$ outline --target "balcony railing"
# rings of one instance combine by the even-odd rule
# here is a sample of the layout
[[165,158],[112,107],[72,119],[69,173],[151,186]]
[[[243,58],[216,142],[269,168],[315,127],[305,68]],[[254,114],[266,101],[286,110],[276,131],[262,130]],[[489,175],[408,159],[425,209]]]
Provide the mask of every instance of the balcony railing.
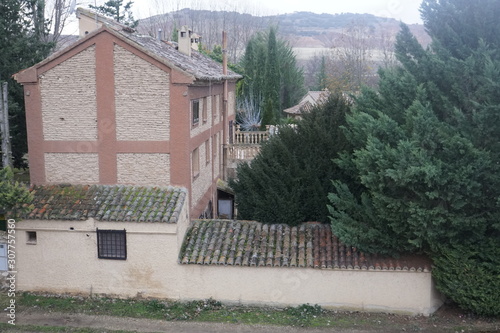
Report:
[[242,161],[247,162],[253,160],[259,152],[262,143],[268,140],[270,133],[268,126],[266,131],[242,131],[240,125],[235,125],[232,129],[230,139],[230,143],[227,147],[227,156],[230,161],[237,162]]
[[246,144],[250,144],[250,145],[254,144],[259,145],[263,142],[267,140],[269,136],[269,130],[263,131],[241,131],[240,125],[235,125],[232,137],[232,144],[237,145]]

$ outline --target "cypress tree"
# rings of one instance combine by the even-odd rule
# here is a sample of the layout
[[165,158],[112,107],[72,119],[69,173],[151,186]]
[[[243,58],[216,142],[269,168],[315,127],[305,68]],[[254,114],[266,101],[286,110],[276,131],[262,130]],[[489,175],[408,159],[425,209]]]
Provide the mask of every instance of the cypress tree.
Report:
[[276,37],[276,31],[274,27],[265,33],[257,33],[248,43],[241,64],[244,74],[244,81],[238,97],[241,100],[253,101],[249,105],[256,105],[263,116],[261,123],[263,128],[269,124],[275,124],[281,117],[281,111],[296,104],[305,93],[303,71],[297,65],[295,57],[291,48],[286,42]]
[[[265,93],[265,99],[266,107],[265,112],[271,112],[273,116],[271,119],[278,120],[281,118],[281,112],[280,93],[279,95],[281,76],[279,65],[277,44],[275,28],[271,27],[268,37],[267,44],[267,55],[265,65],[265,76],[266,80]],[[267,125],[271,123],[263,123],[263,125]]]

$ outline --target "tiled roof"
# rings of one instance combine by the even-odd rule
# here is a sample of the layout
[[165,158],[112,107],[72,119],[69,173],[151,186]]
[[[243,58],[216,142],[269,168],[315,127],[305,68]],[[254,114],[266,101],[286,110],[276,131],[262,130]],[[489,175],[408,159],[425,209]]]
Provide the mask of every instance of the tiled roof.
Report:
[[225,79],[232,79],[236,80],[242,78],[242,76],[230,70],[227,71],[227,75],[223,75],[223,69],[221,64],[206,56],[201,54],[195,50],[192,50],[191,57],[178,51],[175,46],[170,43],[158,40],[157,38],[147,35],[140,35],[133,29],[117,22],[113,20],[97,14],[87,9],[82,8],[78,8],[77,15],[85,15],[92,18],[96,16],[99,21],[108,29],[117,33],[143,50],[150,53],[170,67],[176,67],[192,75],[197,79],[202,80],[208,80],[219,81]]
[[[291,114],[295,114],[299,115],[303,113],[311,110],[316,104],[324,102],[324,100],[331,94],[327,89],[323,91],[309,91],[301,100],[298,104],[294,106],[284,110],[285,113]],[[311,102],[309,99],[312,99],[312,104]]]
[[194,50],[191,51],[191,56],[186,55],[178,51],[174,45],[159,40],[153,37],[144,35],[139,35],[134,33],[130,33],[125,30],[120,30],[119,33],[128,39],[139,45],[144,49],[154,54],[158,57],[165,60],[167,65],[174,66],[186,72],[191,74],[200,80],[212,80],[219,81],[225,79],[239,79],[243,77],[229,70],[228,71],[226,76],[223,75],[223,69],[221,64],[202,54]]
[[310,111],[313,106],[309,101],[301,101],[300,103],[290,108],[284,110],[284,112],[290,114],[294,114],[299,115],[305,112],[306,112]]
[[327,269],[384,270],[429,272],[431,266],[428,258],[417,256],[407,256],[396,259],[363,253],[352,247],[344,244],[332,233],[330,225],[305,223],[297,227],[292,227],[281,224],[274,224],[270,225],[249,221],[209,220],[196,220],[191,223],[186,235],[179,258],[181,264],[285,267],[297,267]]
[[186,189],[171,187],[156,187],[113,185],[45,185],[43,186],[34,186],[30,190],[34,197],[33,203],[34,209],[23,218],[30,219],[75,220],[84,220],[91,218],[101,221],[160,222],[174,223],[178,221],[179,215],[186,198]]

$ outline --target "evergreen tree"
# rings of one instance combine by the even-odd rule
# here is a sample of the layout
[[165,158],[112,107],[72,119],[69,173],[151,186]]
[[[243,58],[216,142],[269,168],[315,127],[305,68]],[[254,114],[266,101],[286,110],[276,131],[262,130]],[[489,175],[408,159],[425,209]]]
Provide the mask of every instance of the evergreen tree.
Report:
[[[333,230],[343,241],[368,252],[391,253],[427,251],[439,265],[436,270],[438,287],[463,307],[484,314],[494,315],[500,313],[500,294],[489,287],[498,286],[500,257],[492,255],[500,237],[500,54],[500,26],[493,18],[500,16],[500,7],[497,0],[425,0],[422,5],[421,10],[426,27],[434,41],[428,51],[422,48],[404,24],[396,42],[396,53],[402,67],[380,71],[379,91],[365,90],[357,100],[354,112],[347,118],[348,126],[347,136],[355,151],[337,160],[337,164],[354,176],[354,182],[335,181],[335,190],[329,197],[331,201],[330,210]],[[466,274],[470,281],[457,281],[456,257],[465,257],[477,269]],[[467,290],[457,291],[455,284],[467,285]],[[485,286],[478,281],[497,281]],[[496,267],[486,272],[483,267]],[[491,309],[490,304],[499,305]]]
[[23,69],[28,68],[48,56],[55,44],[45,42],[48,33],[46,20],[44,18],[44,0],[1,0],[0,5],[0,48],[0,82],[8,82],[8,93],[12,151],[14,166],[19,167],[25,167],[23,157],[27,152],[27,143],[23,87],[12,79],[12,75]]
[[327,195],[334,188],[329,180],[334,177],[347,181],[348,175],[331,162],[341,151],[348,151],[350,146],[346,141],[341,128],[345,123],[345,115],[349,112],[350,104],[340,97],[331,97],[324,105],[315,107],[310,113],[304,114],[303,119],[294,127],[285,126],[280,128],[279,134],[275,135],[263,145],[259,154],[250,164],[241,164],[237,170],[237,178],[229,183],[235,192],[235,199],[238,206],[238,218],[254,220],[266,223],[283,223],[291,225],[296,225],[306,221],[328,222]]
[[175,22],[174,21],[174,26],[172,30],[171,40],[174,42],[178,42],[178,35],[179,31]]
[[313,88],[317,91],[325,90],[328,86],[328,79],[326,67],[326,58],[325,56],[321,56],[321,62],[319,70],[316,75],[316,86]]
[[291,48],[286,42],[276,37],[276,32],[275,28],[271,28],[268,32],[256,34],[248,43],[241,64],[243,69],[244,77],[238,98],[242,100],[248,100],[250,105],[256,105],[263,115],[262,126],[275,123],[280,119],[282,109],[290,107],[296,104],[305,93],[304,80],[302,69],[298,68],[295,57]]
[[[273,115],[273,119],[281,119],[281,103],[279,94],[280,90],[280,83],[281,75],[279,65],[277,45],[276,34],[275,28],[271,27],[268,37],[267,44],[267,55],[265,65],[265,78],[266,76],[265,96],[266,108],[265,113],[271,111]],[[264,126],[269,124],[263,123]],[[267,108],[271,109],[268,111]]]
[[124,5],[122,0],[109,0],[103,4],[105,5],[99,6],[89,5],[90,8],[95,10],[99,13],[106,16],[110,17],[116,21],[124,24],[132,28],[136,28],[138,24],[138,20],[134,20],[133,14],[131,8],[134,2],[129,1]]

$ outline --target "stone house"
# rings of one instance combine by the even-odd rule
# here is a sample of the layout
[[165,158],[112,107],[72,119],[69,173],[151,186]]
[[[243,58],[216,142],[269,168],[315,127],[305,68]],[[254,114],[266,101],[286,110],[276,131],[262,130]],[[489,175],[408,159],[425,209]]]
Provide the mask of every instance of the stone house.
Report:
[[191,31],[184,27],[179,33],[179,44],[175,45],[150,36],[139,35],[129,28],[80,8],[77,14],[80,20],[80,40],[30,68],[16,74],[14,78],[24,86],[31,184],[35,185],[68,183],[73,184],[171,185],[185,187],[188,191],[191,216],[217,216],[217,180],[224,179],[224,147],[228,140],[228,123],[235,118],[235,83],[241,76],[224,68],[218,63],[192,49]]

